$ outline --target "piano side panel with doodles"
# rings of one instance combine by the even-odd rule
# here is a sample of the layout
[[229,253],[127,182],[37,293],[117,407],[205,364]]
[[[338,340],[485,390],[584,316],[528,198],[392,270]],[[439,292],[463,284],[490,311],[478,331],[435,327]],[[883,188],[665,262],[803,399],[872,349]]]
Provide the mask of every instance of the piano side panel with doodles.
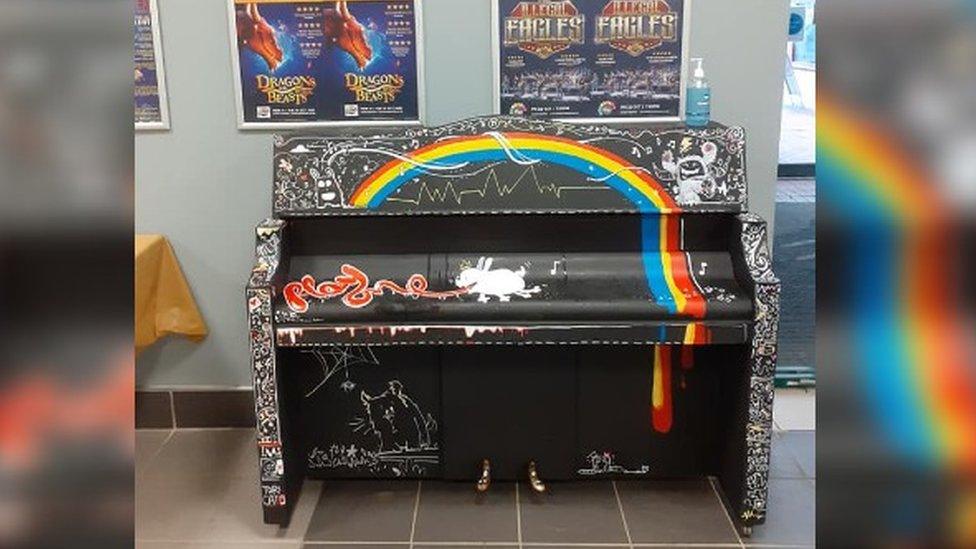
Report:
[[770,270],[764,222],[747,210],[744,131],[716,124],[696,129],[679,125],[619,127],[585,126],[507,117],[480,117],[435,128],[350,130],[275,136],[272,218],[258,225],[257,262],[247,286],[266,520],[286,523],[301,478],[433,478],[472,482],[472,489],[490,489],[491,480],[528,480],[534,490],[559,481],[610,478],[623,481],[713,474],[731,515],[744,532],[765,518],[779,283]]

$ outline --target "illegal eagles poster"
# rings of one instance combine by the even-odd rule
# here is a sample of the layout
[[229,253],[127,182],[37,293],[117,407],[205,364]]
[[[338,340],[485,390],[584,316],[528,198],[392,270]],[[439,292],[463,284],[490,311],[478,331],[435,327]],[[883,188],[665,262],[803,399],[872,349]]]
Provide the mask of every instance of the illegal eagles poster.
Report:
[[687,30],[686,0],[494,0],[495,88],[496,110],[502,114],[564,119],[605,121],[643,119],[678,120],[682,111]]
[[419,0],[229,0],[232,51],[237,79],[238,126],[242,128],[282,128],[318,125],[395,124],[418,124],[422,117],[421,106]]

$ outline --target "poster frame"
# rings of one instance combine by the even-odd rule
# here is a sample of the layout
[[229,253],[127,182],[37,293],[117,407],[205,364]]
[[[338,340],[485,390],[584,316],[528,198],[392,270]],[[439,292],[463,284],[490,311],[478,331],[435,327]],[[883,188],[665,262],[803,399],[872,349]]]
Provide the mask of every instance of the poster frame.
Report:
[[[244,118],[243,91],[241,80],[240,55],[237,41],[235,5],[235,0],[226,0],[228,31],[237,120],[237,128],[241,130],[283,130],[319,127],[333,127],[396,126],[403,127],[422,126],[426,118],[426,107],[424,59],[423,0],[411,0],[414,6],[414,21],[418,112],[416,119],[402,120],[325,120],[290,122],[247,122]],[[282,3],[302,3],[302,0],[276,0]]]
[[[664,123],[683,122],[685,118],[688,70],[690,55],[690,43],[691,15],[693,0],[683,0],[680,81],[678,116],[612,117],[555,117],[550,119],[561,122],[580,123],[618,124],[631,123]],[[492,113],[497,114],[506,114],[501,112],[501,75],[500,77],[502,52],[499,34],[500,12],[499,4],[500,0],[491,0],[491,37],[492,59],[492,98],[493,102]]]
[[160,25],[158,11],[157,0],[149,0],[150,17],[152,22],[153,47],[156,66],[157,86],[160,108],[160,122],[134,122],[134,129],[138,131],[151,131],[170,130],[171,126],[168,105],[168,97]]

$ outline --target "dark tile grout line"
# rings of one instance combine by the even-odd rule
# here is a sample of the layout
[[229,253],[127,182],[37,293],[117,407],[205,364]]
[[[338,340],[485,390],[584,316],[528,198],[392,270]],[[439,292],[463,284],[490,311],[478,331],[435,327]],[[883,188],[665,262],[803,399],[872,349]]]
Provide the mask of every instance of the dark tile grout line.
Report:
[[777,480],[815,480],[816,476],[811,476],[800,463],[800,459],[797,454],[781,437],[780,433],[790,431],[782,431],[773,435],[779,438],[779,444],[786,452],[788,457],[792,462],[796,469],[800,471],[800,476],[793,477],[787,476],[778,476],[776,477],[770,476],[770,481]]
[[718,502],[719,505],[728,521],[729,525],[732,529],[740,548],[745,549],[745,545],[733,520],[721,497],[715,484],[715,481],[713,477],[709,476],[708,481]]
[[422,480],[418,480],[417,492],[416,495],[412,521],[410,534],[409,547],[412,549],[414,544],[415,533],[417,518],[418,514],[422,488]]
[[523,545],[521,522],[521,510],[520,501],[519,482],[515,482],[515,497],[517,537],[518,548],[522,549]]
[[169,429],[166,437],[163,441],[148,460],[146,461],[145,466],[144,475],[148,470],[148,469],[152,463],[159,455],[162,451],[164,447],[172,438],[175,434],[176,429]]
[[615,497],[620,513],[628,547],[632,549],[634,545],[624,511],[615,480],[611,480],[611,484],[614,492]]

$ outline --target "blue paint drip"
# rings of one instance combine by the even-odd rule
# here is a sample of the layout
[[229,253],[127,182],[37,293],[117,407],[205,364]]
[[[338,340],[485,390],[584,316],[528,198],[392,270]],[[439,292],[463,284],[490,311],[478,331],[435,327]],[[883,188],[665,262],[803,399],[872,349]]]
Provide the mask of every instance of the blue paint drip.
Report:
[[664,278],[662,258],[661,254],[667,252],[660,247],[660,214],[641,214],[641,254],[645,274],[652,296],[660,306],[664,307],[671,313],[677,313],[677,305]]

